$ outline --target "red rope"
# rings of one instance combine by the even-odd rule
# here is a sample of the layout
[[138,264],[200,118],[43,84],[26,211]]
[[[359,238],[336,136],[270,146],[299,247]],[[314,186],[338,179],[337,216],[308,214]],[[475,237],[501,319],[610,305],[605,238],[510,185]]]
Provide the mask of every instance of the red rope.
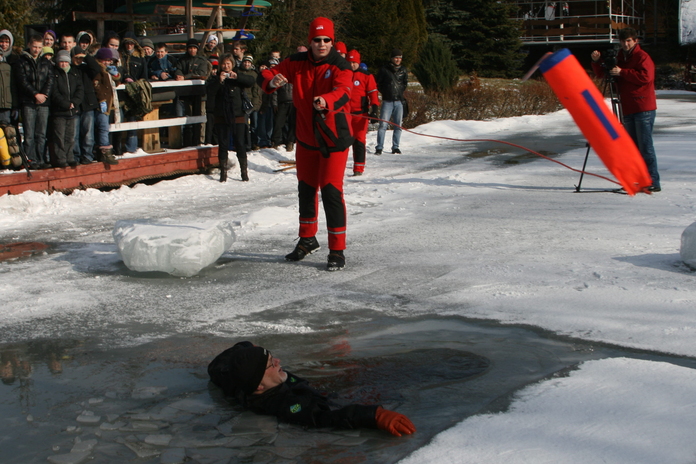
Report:
[[490,142],[503,144],[524,150],[540,157],[558,164],[572,171],[579,173],[593,176],[616,184],[621,185],[619,182],[608,177],[574,168],[559,161],[546,156],[540,153],[520,145],[503,141],[491,139],[460,139],[448,137],[426,134],[418,133],[398,125],[392,122],[367,116],[353,114],[352,117],[356,117],[366,118],[371,120],[382,121],[393,126],[398,127],[407,132],[420,136],[460,142]]

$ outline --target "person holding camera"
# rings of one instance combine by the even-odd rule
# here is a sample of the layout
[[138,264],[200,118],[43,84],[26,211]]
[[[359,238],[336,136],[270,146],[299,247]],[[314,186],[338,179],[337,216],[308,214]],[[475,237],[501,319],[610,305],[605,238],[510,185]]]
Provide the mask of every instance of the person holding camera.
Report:
[[230,148],[230,136],[232,135],[234,146],[239,163],[242,181],[249,181],[246,145],[247,116],[244,112],[242,90],[251,88],[254,84],[253,76],[238,72],[239,68],[235,67],[235,57],[231,54],[226,54],[219,59],[219,69],[217,74],[210,77],[207,82],[209,87],[210,94],[214,95],[215,105],[213,112],[214,116],[214,129],[218,143],[218,155],[220,170],[220,182],[227,182],[227,172],[228,152]]
[[616,80],[621,107],[623,114],[623,125],[637,146],[645,162],[652,180],[652,184],[648,189],[652,192],[660,192],[661,188],[655,151],[653,145],[652,134],[656,113],[656,97],[654,85],[655,75],[655,66],[649,55],[640,47],[636,30],[632,28],[626,28],[619,31],[619,37],[621,48],[615,60],[602,59],[599,51],[595,50],[591,53],[593,71],[600,78],[610,77]]

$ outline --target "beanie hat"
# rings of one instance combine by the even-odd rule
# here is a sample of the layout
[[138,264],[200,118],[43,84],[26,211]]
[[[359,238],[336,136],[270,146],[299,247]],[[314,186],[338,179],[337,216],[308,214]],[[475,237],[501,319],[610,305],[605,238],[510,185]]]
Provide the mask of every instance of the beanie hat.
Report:
[[251,55],[245,55],[242,61],[248,61],[253,63],[253,56]]
[[42,49],[41,56],[43,56],[47,54],[49,54],[53,55],[54,53],[54,52],[53,48],[49,47],[43,47]]
[[46,34],[50,34],[53,38],[55,42],[57,40],[57,36],[55,32],[52,30],[48,29],[44,34],[44,38]]
[[197,39],[193,38],[192,38],[187,41],[186,48],[193,47],[200,48],[200,43]]
[[334,47],[338,53],[347,54],[347,48],[344,42],[336,42]]
[[210,55],[208,59],[212,66],[217,66],[219,65],[218,57],[217,55]]
[[112,60],[120,60],[120,55],[118,51],[119,50],[109,48],[110,52],[111,50]]
[[95,57],[98,60],[113,60],[113,58],[112,49],[108,48],[101,48],[96,52]]
[[272,65],[278,65],[279,63],[278,59],[272,58],[268,60],[269,66]]
[[322,17],[317,17],[311,22],[309,30],[308,41],[312,42],[312,39],[318,36],[326,36],[334,40],[334,24],[330,19]]
[[140,43],[141,47],[148,47],[154,50],[154,44],[152,40],[148,38],[143,38]]
[[66,50],[61,50],[57,53],[56,58],[56,63],[63,62],[71,62],[70,52]]
[[390,57],[393,58],[393,57],[402,56],[402,51],[396,48],[392,50],[391,55]]
[[217,43],[219,40],[217,36],[218,35],[212,34],[208,36],[206,43],[208,43],[214,41]]
[[232,395],[238,389],[248,395],[256,391],[265,374],[269,352],[263,348],[255,346],[248,341],[238,343],[217,356],[208,366],[208,373],[213,383],[224,390],[227,395]]
[[86,56],[86,52],[82,49],[79,47],[73,47],[71,51],[70,50],[70,54],[72,57],[77,56],[82,56],[82,57]]
[[360,57],[361,59],[359,52],[356,50],[352,50],[347,54],[346,59],[349,62],[353,62],[360,63]]

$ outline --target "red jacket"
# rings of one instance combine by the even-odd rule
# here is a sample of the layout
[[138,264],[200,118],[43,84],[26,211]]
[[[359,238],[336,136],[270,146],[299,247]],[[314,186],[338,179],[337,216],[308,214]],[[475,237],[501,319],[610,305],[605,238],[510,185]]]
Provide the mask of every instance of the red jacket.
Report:
[[[622,50],[617,53],[617,66],[622,69],[617,81],[619,94],[623,111],[626,115],[640,112],[656,110],[657,106],[654,84],[655,74],[654,63],[647,53],[641,49],[637,43],[627,58]],[[601,78],[605,76],[604,69],[601,65],[601,61],[592,63],[593,70],[597,76]]]
[[[276,90],[267,86],[275,74],[283,74],[293,86],[293,103],[297,111],[296,120],[296,134],[298,143],[308,149],[321,151],[324,156],[328,156],[332,152],[344,151],[353,144],[353,138],[351,134],[349,108],[353,73],[348,63],[333,48],[327,57],[315,62],[310,52],[295,53],[273,68],[266,69],[262,73],[263,80],[262,89],[268,94]],[[323,97],[330,111],[318,112],[313,109],[313,100],[319,96]]]
[[376,82],[374,76],[365,70],[359,69],[353,73],[353,86],[351,94],[350,109],[352,114],[368,114],[370,105],[379,105],[379,101]]

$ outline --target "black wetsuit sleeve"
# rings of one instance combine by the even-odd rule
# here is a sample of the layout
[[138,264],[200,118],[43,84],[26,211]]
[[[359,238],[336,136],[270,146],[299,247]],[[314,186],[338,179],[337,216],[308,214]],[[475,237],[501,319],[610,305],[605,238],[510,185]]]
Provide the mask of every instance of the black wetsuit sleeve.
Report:
[[274,415],[281,421],[311,427],[332,427],[345,429],[364,428],[371,428],[376,429],[375,413],[378,406],[370,406],[353,404],[336,409],[331,408],[327,399],[314,390],[305,381],[301,381],[290,388],[287,383],[280,386],[276,392],[269,392],[250,404],[250,406],[255,412],[263,414]]

